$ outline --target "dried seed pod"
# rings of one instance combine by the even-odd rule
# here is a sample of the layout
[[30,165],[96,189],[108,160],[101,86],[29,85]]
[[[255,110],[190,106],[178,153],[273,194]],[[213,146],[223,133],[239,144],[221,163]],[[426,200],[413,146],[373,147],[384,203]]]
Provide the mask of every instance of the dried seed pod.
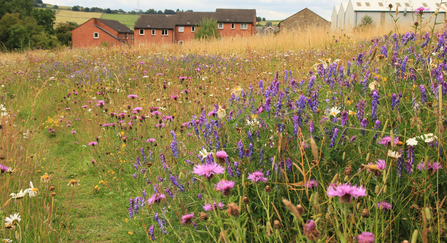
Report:
[[229,216],[238,217],[240,213],[239,207],[238,205],[234,203],[231,203],[229,204],[228,205],[227,213]]
[[208,216],[205,212],[201,212],[199,216],[199,218],[201,221],[205,221],[208,220]]
[[248,197],[244,197],[242,201],[243,201],[244,204],[248,204],[250,201]]
[[273,226],[274,229],[278,229],[280,227],[280,223],[279,220],[275,220]]

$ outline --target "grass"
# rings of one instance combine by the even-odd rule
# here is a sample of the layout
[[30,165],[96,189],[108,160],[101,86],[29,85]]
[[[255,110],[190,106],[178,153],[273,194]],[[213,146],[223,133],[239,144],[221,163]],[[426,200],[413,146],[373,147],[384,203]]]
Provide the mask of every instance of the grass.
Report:
[[[378,28],[353,34],[329,33],[325,30],[306,32],[283,32],[275,36],[223,39],[153,47],[118,47],[48,51],[36,50],[23,53],[5,53],[0,56],[0,85],[2,110],[0,135],[0,163],[16,171],[0,175],[1,220],[14,213],[20,213],[21,219],[13,228],[0,230],[0,237],[25,242],[141,242],[153,239],[162,242],[281,242],[304,242],[314,239],[331,242],[348,242],[364,232],[372,232],[378,241],[399,242],[413,238],[418,242],[445,242],[445,183],[444,142],[445,98],[430,89],[431,82],[440,82],[434,75],[445,57],[432,54],[439,40],[435,34],[430,37],[431,45],[423,46],[425,31],[416,30],[414,38],[402,30],[395,36],[387,30]],[[368,195],[359,197],[346,204],[327,195],[331,183],[349,183],[364,186]],[[197,155],[204,149],[215,154],[205,158],[224,164],[226,173],[208,179],[193,173],[193,167],[202,165]],[[388,149],[408,153],[407,140],[418,136],[412,174],[403,167],[402,178],[397,176],[399,160],[387,156]],[[37,196],[11,200],[10,194],[29,187],[30,180],[38,190]],[[215,189],[214,185],[224,178],[236,182],[229,196]],[[418,170],[418,163],[441,161],[443,169]],[[374,104],[370,83],[374,83],[379,96],[376,119],[371,118]],[[255,183],[246,177],[260,169],[268,181]],[[234,205],[205,212],[203,206],[214,202]],[[388,146],[376,143],[387,135],[402,142]],[[430,132],[437,136],[437,144],[423,141],[419,136]],[[392,204],[391,211],[384,211],[376,206],[381,200]],[[165,194],[166,199],[149,204],[148,197],[160,195],[155,192]],[[223,149],[228,156],[228,163],[218,160],[217,152]],[[386,160],[385,170],[368,164]],[[193,225],[181,216],[194,212]],[[425,85],[427,102],[421,93],[419,85]],[[306,186],[310,179],[318,183],[317,187]],[[303,212],[288,211],[299,204]],[[341,122],[346,114],[348,125]],[[398,38],[399,49],[393,49]],[[379,129],[375,120],[382,121]],[[212,115],[217,104],[217,115]]]
[[82,24],[92,18],[101,18],[103,15],[103,13],[98,13],[82,12],[78,11],[64,10],[62,9],[57,12],[56,17],[56,23],[74,22],[78,24]]
[[130,28],[134,28],[133,27],[139,16],[139,15],[118,14],[117,14],[103,14],[102,18],[105,19],[107,19],[116,20]]

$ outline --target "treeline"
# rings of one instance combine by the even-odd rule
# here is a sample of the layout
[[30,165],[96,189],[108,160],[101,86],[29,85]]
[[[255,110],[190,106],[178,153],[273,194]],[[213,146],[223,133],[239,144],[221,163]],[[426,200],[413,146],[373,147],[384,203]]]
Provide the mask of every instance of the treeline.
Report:
[[[149,9],[145,11],[141,10],[137,11],[133,10],[127,12],[122,9],[115,9],[94,7],[90,8],[88,7],[84,7],[77,5],[71,8],[72,11],[93,12],[103,13],[116,14],[131,14],[135,15],[142,14],[176,14],[177,12],[184,11],[179,9],[175,11],[170,9],[166,9],[163,11],[161,10]],[[193,10],[185,10],[188,12],[193,12]]]
[[55,25],[56,16],[54,11],[50,9],[39,9],[33,8],[33,0],[0,0],[2,6],[0,9],[0,51],[11,50],[42,49],[51,49],[62,46],[71,46],[71,31],[78,26],[74,23],[59,23]]

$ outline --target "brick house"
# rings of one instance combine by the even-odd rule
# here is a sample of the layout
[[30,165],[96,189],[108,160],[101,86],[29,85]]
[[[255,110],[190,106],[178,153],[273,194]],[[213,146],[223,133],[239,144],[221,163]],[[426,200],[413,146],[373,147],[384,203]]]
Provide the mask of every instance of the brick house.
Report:
[[200,23],[203,18],[211,18],[217,20],[218,30],[222,38],[223,37],[248,36],[256,35],[256,10],[252,9],[216,9],[216,12],[179,12],[175,15],[145,14],[140,15],[134,27],[135,43],[141,44],[148,43],[154,44],[173,43],[181,43],[192,40],[196,32],[200,27]]
[[315,13],[307,8],[305,8],[284,20],[279,23],[278,26],[281,30],[293,30],[313,28],[330,28],[331,24],[330,22]]
[[100,44],[105,43],[117,45],[120,44],[133,44],[134,38],[134,32],[126,26],[115,20],[109,20],[103,19],[93,18],[82,24],[72,31],[72,48],[98,47]]

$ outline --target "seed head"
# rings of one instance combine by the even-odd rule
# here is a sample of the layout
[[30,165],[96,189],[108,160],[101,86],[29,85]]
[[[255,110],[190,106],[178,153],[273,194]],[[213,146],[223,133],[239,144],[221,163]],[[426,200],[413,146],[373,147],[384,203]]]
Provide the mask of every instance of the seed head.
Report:
[[227,214],[230,216],[238,217],[240,213],[239,207],[238,205],[234,203],[229,203],[231,204],[228,204]]

